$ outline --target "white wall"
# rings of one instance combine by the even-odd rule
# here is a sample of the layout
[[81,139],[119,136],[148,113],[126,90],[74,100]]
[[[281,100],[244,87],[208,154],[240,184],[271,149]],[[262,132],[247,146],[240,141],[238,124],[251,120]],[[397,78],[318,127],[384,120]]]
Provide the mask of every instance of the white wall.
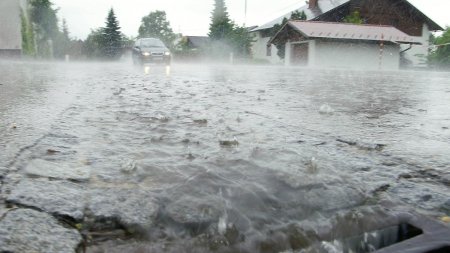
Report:
[[309,66],[314,67],[337,68],[366,69],[379,70],[377,69],[388,70],[395,70],[399,69],[400,57],[400,49],[398,45],[384,45],[381,60],[381,66],[380,63],[380,47],[378,44],[360,43],[341,42],[323,41],[316,40],[315,45],[309,49],[315,48],[315,52],[310,52]]
[[22,0],[0,0],[0,49],[21,50],[22,46],[21,27],[20,10],[20,6],[24,2]]
[[[405,52],[405,57],[412,62],[412,67],[426,67],[428,66],[426,61],[429,53],[429,48],[430,44],[429,40],[431,33],[427,25],[425,23],[423,26],[422,32],[422,36],[420,37],[413,37],[417,40],[423,44],[421,45],[412,45],[412,48]],[[401,48],[403,50],[407,49],[410,45],[402,45]]]
[[260,32],[252,32],[255,36],[255,41],[252,46],[252,51],[254,60],[255,59],[262,60],[266,60],[271,63],[274,64],[282,64],[283,60],[278,57],[277,52],[278,52],[277,48],[273,45],[271,45],[271,56],[267,56],[267,43],[269,42],[270,38],[271,37],[262,37]]

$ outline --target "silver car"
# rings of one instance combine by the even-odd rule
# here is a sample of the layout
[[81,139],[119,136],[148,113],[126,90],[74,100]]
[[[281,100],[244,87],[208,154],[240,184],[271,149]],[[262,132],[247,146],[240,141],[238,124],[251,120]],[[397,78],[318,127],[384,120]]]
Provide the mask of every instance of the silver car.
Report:
[[133,49],[132,56],[134,64],[154,63],[170,65],[171,61],[171,55],[170,51],[159,38],[139,38],[135,43]]

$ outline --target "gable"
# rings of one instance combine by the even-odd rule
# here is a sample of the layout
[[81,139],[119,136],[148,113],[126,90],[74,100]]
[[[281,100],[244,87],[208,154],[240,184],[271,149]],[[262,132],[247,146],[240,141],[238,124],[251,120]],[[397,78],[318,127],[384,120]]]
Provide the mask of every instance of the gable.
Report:
[[412,36],[422,36],[423,25],[426,23],[430,30],[441,30],[442,28],[426,16],[406,0],[352,0],[349,6],[348,13],[358,11],[366,24],[385,25],[393,26],[406,33]]
[[[430,30],[444,30],[414,6],[406,0],[318,0],[318,7],[311,9],[306,5],[297,10],[304,11],[307,17],[307,20],[333,22],[342,22],[345,17],[356,10],[360,12],[366,24],[387,25],[391,25],[412,36],[422,36],[423,23],[427,24]],[[257,31],[271,28],[276,24],[280,24],[285,17],[289,19],[291,12],[277,19],[263,25],[251,31]]]

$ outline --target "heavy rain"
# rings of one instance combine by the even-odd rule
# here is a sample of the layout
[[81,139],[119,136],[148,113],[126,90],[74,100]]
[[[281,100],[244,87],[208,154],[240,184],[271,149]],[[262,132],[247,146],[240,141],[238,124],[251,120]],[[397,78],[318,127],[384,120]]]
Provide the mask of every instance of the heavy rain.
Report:
[[[308,253],[392,252],[437,253],[449,252],[450,246],[450,73],[446,64],[437,62],[440,46],[431,52],[427,64],[404,55],[423,43],[412,35],[392,42],[366,37],[363,42],[347,44],[343,28],[328,38],[309,36],[306,54],[301,43],[294,41],[293,28],[308,30],[313,21],[286,21],[271,38],[273,53],[263,60],[257,59],[258,41],[251,41],[248,51],[224,40],[206,40],[205,47],[187,51],[158,38],[158,50],[143,46],[151,36],[139,36],[122,45],[117,54],[108,47],[75,50],[73,46],[90,41],[71,41],[71,47],[58,47],[58,41],[40,41],[37,29],[33,51],[4,49],[0,33],[0,118],[0,252],[136,252],[217,252]],[[365,28],[371,24],[347,24],[366,36]],[[318,6],[304,6],[303,15],[331,0],[318,0]],[[286,56],[271,63],[278,51],[284,51]],[[325,65],[321,50],[331,54]],[[222,1],[210,2],[216,11]],[[313,29],[330,29],[335,24]],[[286,49],[276,48],[281,40]],[[375,59],[360,59],[374,55]],[[353,53],[345,54],[350,46]],[[242,32],[237,24],[233,29]]]

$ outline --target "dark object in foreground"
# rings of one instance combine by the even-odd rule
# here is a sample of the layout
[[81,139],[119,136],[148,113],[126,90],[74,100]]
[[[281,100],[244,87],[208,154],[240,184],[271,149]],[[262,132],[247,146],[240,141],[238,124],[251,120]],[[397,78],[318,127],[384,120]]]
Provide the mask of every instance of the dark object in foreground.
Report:
[[400,214],[397,220],[398,224],[372,231],[368,231],[358,235],[336,240],[332,243],[323,242],[321,246],[320,252],[327,252],[327,244],[335,246],[341,249],[343,253],[353,252],[358,253],[374,252],[375,253],[396,253],[400,252],[405,253],[446,253],[450,252],[450,228],[438,222],[419,215],[404,214]]
[[[413,217],[403,217],[401,218],[411,229],[404,231],[409,233],[410,236],[417,235],[411,238],[401,242],[379,250],[375,253],[392,253],[396,252],[409,253],[446,253],[450,252],[450,228],[438,222],[419,216]],[[416,235],[419,229],[423,232],[421,233]]]

